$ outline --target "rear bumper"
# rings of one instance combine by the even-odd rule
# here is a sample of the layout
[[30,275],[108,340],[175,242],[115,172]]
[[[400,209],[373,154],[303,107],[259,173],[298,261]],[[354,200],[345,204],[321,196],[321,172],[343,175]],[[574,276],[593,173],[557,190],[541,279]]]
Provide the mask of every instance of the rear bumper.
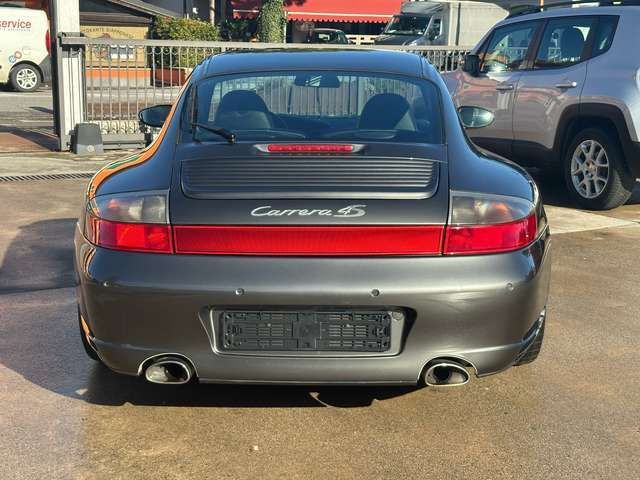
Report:
[[[333,384],[416,384],[426,362],[437,357],[457,358],[471,363],[480,377],[511,367],[528,343],[527,335],[546,305],[550,268],[548,234],[544,235],[528,248],[507,254],[450,258],[284,258],[137,254],[107,250],[91,245],[76,231],[76,261],[80,307],[94,337],[95,344],[102,359],[112,370],[133,375],[139,374],[139,367],[148,358],[165,352],[185,355],[193,364],[200,382],[215,382]],[[322,355],[305,356],[264,353],[254,355],[222,353],[215,348],[215,334],[207,321],[210,309],[224,307],[254,307],[270,309],[298,307],[328,307],[403,308],[415,313],[404,325],[399,353],[394,355],[374,354]],[[372,296],[372,290],[378,290],[380,295]]]

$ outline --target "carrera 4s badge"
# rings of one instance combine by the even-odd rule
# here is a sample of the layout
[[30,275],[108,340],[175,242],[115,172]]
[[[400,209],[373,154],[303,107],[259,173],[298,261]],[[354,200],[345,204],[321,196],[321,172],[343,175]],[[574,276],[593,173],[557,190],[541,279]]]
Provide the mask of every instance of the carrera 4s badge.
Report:
[[251,211],[251,215],[256,217],[267,216],[322,216],[342,218],[351,217],[360,217],[366,215],[366,205],[362,204],[357,205],[349,205],[337,210],[331,209],[281,209],[283,210],[274,209],[269,205],[257,207]]

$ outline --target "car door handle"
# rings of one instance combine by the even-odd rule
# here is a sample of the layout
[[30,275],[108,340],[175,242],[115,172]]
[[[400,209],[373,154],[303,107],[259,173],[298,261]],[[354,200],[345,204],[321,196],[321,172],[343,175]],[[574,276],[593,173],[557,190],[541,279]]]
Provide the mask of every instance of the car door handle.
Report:
[[495,89],[499,91],[509,91],[514,89],[514,85],[512,84],[501,83],[501,84],[496,85]]
[[573,81],[565,81],[567,82],[563,82],[555,84],[555,87],[559,89],[564,89],[573,88],[577,87],[577,82]]

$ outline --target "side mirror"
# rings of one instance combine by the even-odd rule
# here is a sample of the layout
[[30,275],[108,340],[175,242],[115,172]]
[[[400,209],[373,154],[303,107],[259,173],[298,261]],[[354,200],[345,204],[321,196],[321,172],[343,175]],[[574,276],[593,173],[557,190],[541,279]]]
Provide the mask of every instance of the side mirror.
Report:
[[162,127],[172,107],[171,105],[157,105],[149,107],[143,109],[138,112],[138,117],[141,123],[148,126],[157,128]]
[[469,54],[465,55],[462,67],[462,70],[472,76],[478,76],[480,72],[480,57],[476,54]]
[[494,115],[492,111],[477,107],[470,107],[464,106],[459,108],[459,115],[462,123],[465,128],[481,128],[490,125],[494,120]]

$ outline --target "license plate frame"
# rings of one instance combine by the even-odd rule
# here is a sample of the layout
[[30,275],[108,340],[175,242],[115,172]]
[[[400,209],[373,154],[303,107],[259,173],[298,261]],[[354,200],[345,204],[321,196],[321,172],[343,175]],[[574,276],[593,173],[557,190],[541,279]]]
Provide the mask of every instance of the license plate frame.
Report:
[[394,312],[386,310],[344,309],[334,310],[223,310],[218,313],[218,348],[224,352],[239,354],[243,352],[305,352],[311,354],[317,352],[387,354],[394,346]]

